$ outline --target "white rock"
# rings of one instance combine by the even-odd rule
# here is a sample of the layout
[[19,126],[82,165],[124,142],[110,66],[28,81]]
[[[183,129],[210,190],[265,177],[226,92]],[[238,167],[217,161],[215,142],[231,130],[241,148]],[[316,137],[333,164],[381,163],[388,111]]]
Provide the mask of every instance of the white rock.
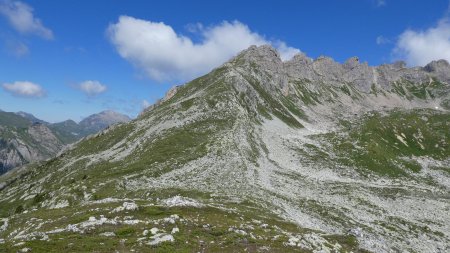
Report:
[[289,240],[287,244],[289,246],[297,246],[297,244],[296,243]]
[[295,237],[290,237],[287,244],[289,246],[297,246],[300,240],[299,238]]
[[297,243],[301,240],[300,239],[296,237],[293,237],[289,238],[289,242],[290,241]]
[[98,235],[108,237],[113,237],[117,235],[113,232],[105,232]]
[[184,197],[178,195],[168,199],[162,200],[162,203],[170,207],[177,206],[188,206],[199,207],[203,207],[203,204],[193,199]]
[[68,225],[66,230],[69,232],[78,232],[80,231],[78,227],[76,225],[70,224]]
[[125,224],[130,225],[135,225],[142,222],[141,220],[125,220],[121,223]]
[[234,232],[238,233],[236,234],[245,235],[243,236],[247,235],[247,232],[246,231],[237,229],[238,230],[234,230]]
[[138,205],[136,203],[132,202],[124,202],[123,205],[124,209],[128,211],[133,211],[138,209]]
[[159,235],[152,236],[152,240],[147,243],[149,245],[157,245],[163,242],[174,242],[175,240],[173,236],[169,234],[157,234]]
[[7,222],[10,221],[6,218],[7,219],[3,219],[3,223],[4,222],[2,226],[0,226],[0,232],[5,231],[8,227],[9,223]]
[[150,230],[150,231],[152,235],[154,235],[158,233],[159,229],[155,227]]
[[172,229],[171,234],[175,234],[175,233],[179,232],[179,228],[177,227],[176,227]]
[[51,209],[57,209],[64,208],[69,206],[69,204],[68,200],[64,200],[62,201],[57,203],[49,207]]
[[132,202],[124,202],[122,205],[122,206],[116,208],[111,212],[120,212],[125,210],[126,211],[133,211],[138,209],[138,205],[136,203]]
[[163,221],[167,223],[174,224],[175,224],[175,219],[170,217],[166,218],[164,218]]

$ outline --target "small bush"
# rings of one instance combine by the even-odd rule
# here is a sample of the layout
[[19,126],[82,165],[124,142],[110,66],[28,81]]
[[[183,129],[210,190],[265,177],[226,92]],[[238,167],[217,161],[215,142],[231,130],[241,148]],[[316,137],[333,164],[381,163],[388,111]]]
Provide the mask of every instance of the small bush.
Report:
[[37,193],[33,199],[33,204],[37,204],[45,200],[46,194],[44,193],[38,193],[38,195]]
[[135,228],[131,227],[123,227],[125,228],[121,228],[116,231],[116,235],[120,237],[123,237],[130,236],[136,232]]
[[19,214],[23,212],[24,211],[24,207],[21,205],[20,205],[16,207],[15,212],[17,214]]

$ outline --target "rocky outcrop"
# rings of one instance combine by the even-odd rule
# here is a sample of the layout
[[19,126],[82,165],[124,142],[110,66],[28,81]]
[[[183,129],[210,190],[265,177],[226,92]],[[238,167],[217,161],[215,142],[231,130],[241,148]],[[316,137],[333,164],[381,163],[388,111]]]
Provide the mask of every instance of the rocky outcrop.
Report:
[[168,90],[163,98],[159,99],[153,104],[144,109],[139,115],[138,117],[141,117],[145,112],[150,111],[162,103],[172,98],[176,94],[178,90],[182,85],[177,85],[172,87]]
[[42,124],[38,123],[35,123],[29,127],[27,131],[29,135],[33,138],[34,141],[40,148],[41,153],[46,154],[49,156],[52,156],[56,154],[60,151],[63,146],[62,142],[60,141],[48,127]]
[[[16,150],[14,143],[9,141],[1,140],[0,143],[0,174],[9,170],[10,169],[21,165],[24,164],[25,160],[20,153],[20,152],[17,148]],[[30,155],[28,151],[28,155],[30,158]]]
[[[11,169],[25,164],[34,161],[44,160],[52,157],[62,150],[63,144],[52,132],[48,127],[40,123],[34,123],[26,129],[17,129],[12,128],[8,129],[3,128],[4,133],[8,130],[10,137],[0,139],[0,172],[5,172]],[[11,133],[16,133],[15,135],[11,135]]]

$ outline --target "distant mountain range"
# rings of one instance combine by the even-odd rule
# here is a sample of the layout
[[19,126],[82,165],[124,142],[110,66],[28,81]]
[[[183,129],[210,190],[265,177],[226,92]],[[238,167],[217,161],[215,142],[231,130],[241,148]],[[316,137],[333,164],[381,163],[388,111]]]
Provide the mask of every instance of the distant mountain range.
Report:
[[79,123],[72,120],[68,120],[57,123],[50,123],[40,119],[29,113],[23,112],[6,112],[0,110],[0,174],[18,166],[34,161],[44,160],[54,156],[67,145],[77,141],[86,136],[96,133],[112,124],[131,121],[128,116],[112,111],[105,111],[88,116]]
[[128,116],[109,110],[88,116],[77,124],[74,120],[68,120],[61,122],[49,125],[49,128],[54,131],[58,138],[66,144],[74,142],[88,135],[96,133],[101,130],[113,124],[130,121],[130,118]]

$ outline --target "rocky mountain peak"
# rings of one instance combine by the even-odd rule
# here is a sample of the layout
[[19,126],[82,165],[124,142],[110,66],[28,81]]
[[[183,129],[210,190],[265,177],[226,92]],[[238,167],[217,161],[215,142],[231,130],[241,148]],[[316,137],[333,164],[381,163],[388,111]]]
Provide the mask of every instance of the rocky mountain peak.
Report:
[[341,68],[341,64],[337,62],[332,58],[327,56],[320,56],[314,60],[313,63],[312,62],[314,68],[325,72],[329,70],[331,72],[332,72],[337,68]]
[[128,121],[131,119],[126,115],[110,110],[106,110],[99,113],[91,115],[84,120],[93,119],[98,119],[100,118],[105,120],[109,120],[113,121],[114,120],[124,121]]
[[281,59],[280,56],[280,55],[277,50],[270,45],[263,45],[259,46],[250,46],[247,53],[251,55],[262,57],[274,58],[278,58]]
[[313,61],[313,59],[309,57],[304,53],[299,53],[295,55],[291,58],[291,59],[285,62],[286,65],[310,65]]
[[450,72],[450,65],[446,60],[442,59],[441,60],[433,61],[428,64],[424,67],[425,70],[431,72],[443,72],[445,71]]
[[131,120],[128,116],[111,110],[107,110],[96,114],[91,115],[81,121],[80,121],[79,125],[89,130],[89,131],[96,132],[107,127],[108,126],[116,123],[127,122]]
[[359,58],[355,56],[350,58],[343,64],[344,68],[351,69],[355,68],[356,67],[360,64],[359,59]]
[[123,115],[112,110],[105,110],[97,114],[101,115],[113,117],[119,115]]
[[280,55],[276,49],[269,45],[264,45],[258,46],[252,45],[254,46],[251,46],[247,49],[243,51],[232,60],[232,62],[238,60],[240,60],[246,62],[255,63],[263,66],[269,64],[281,64],[282,62]]
[[403,69],[407,67],[406,64],[406,62],[402,61],[395,61],[395,62],[391,64],[386,64],[389,66],[390,66],[395,69]]

